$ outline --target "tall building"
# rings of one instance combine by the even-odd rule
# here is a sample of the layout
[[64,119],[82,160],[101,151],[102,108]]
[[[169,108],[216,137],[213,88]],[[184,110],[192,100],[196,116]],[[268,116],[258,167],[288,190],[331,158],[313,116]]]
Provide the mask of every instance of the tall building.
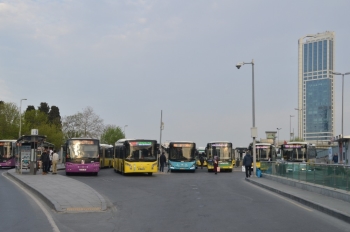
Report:
[[332,73],[334,69],[334,58],[335,32],[327,32],[315,34],[307,35],[299,39],[298,86],[298,109],[299,137],[307,141],[330,141],[334,133],[334,82]]

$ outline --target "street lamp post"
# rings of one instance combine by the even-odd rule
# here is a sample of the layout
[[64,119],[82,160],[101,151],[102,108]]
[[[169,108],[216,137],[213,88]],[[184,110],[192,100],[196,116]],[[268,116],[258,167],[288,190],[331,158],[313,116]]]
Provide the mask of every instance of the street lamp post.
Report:
[[292,133],[291,130],[291,118],[295,116],[294,115],[290,115],[290,140],[288,141],[291,141],[291,137]]
[[22,114],[21,116],[22,111],[21,113],[22,100],[28,100],[26,99],[21,99],[20,102],[20,111],[19,118],[20,116],[19,130],[19,139],[21,136],[21,120]]
[[279,135],[279,131],[283,128],[277,128],[278,132],[278,136],[277,145],[277,147],[279,143],[278,142],[279,138],[280,139]]
[[255,126],[255,103],[254,78],[254,61],[252,58],[252,61],[248,63],[244,62],[241,62],[236,65],[236,66],[238,69],[245,64],[251,64],[252,66],[252,114],[253,126],[251,129],[251,135],[253,138],[253,169],[254,175],[256,172],[256,150],[255,139],[257,136],[257,129]]
[[349,75],[350,73],[350,72],[345,73],[333,72],[331,72],[335,75],[342,75],[342,112],[341,127],[341,131],[342,137],[344,136],[343,131],[343,117],[344,113],[343,115],[344,101],[344,75]]
[[129,125],[124,125],[124,135],[126,139],[126,133],[125,128]]

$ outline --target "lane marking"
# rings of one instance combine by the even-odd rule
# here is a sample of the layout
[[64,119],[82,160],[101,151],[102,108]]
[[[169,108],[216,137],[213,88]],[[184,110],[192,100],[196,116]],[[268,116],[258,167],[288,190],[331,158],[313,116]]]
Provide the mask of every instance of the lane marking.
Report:
[[253,186],[262,190],[266,192],[274,195],[280,198],[281,199],[282,199],[289,202],[289,203],[293,204],[310,212],[313,212],[313,210],[296,202],[285,197],[280,195],[279,194],[274,192],[258,186],[254,184],[252,184]]
[[3,172],[2,175],[3,176],[16,185],[21,189],[34,200],[41,209],[47,218],[51,226],[52,226],[53,232],[60,232],[60,231],[56,224],[51,215],[39,200],[30,192],[15,181],[8,177],[3,174],[6,172]]

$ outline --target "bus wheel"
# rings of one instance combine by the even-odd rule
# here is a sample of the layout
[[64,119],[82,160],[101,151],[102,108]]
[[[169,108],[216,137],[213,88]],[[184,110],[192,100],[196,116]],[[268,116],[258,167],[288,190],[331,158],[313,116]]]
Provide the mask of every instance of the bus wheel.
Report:
[[151,176],[152,176],[153,173],[149,172],[148,175]]
[[98,172],[96,172],[95,171],[94,176],[98,176]]

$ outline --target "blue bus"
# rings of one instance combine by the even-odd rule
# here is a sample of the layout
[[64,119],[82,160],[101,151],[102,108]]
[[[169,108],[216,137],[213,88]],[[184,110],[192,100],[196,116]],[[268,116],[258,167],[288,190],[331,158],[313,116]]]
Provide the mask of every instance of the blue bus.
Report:
[[196,152],[196,145],[194,142],[188,141],[178,141],[176,142],[170,142],[169,145],[169,155],[168,159],[169,167],[171,172],[176,171],[190,171],[195,172],[196,168],[196,160],[195,156]]

